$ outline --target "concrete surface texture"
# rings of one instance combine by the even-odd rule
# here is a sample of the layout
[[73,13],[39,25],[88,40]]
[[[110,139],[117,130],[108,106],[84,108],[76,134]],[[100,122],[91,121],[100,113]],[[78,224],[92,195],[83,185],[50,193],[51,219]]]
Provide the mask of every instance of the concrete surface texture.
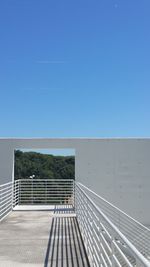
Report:
[[72,213],[66,214],[68,213],[62,214],[59,210],[53,211],[14,211],[6,218],[1,222],[0,227],[0,267],[22,267],[26,266],[31,267],[37,266],[38,267],[42,266],[61,267],[87,267],[89,266],[83,244],[78,227],[75,215]]

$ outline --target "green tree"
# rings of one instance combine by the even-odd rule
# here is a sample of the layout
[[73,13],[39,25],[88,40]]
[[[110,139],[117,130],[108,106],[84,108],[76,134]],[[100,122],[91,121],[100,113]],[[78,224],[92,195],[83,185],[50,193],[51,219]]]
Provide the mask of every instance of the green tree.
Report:
[[42,179],[74,179],[75,177],[75,157],[73,156],[58,156],[43,154],[35,152],[23,152],[19,150],[15,150],[15,179],[29,178],[31,175],[35,175],[35,178]]

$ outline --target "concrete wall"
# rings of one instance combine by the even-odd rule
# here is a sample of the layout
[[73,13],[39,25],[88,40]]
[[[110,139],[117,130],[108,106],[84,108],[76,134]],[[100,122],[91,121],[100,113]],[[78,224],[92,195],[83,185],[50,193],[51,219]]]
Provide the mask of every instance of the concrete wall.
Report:
[[13,149],[12,140],[0,139],[0,184],[6,183],[12,181],[14,174],[13,176],[13,172],[14,168],[13,169],[14,163],[14,156]]
[[11,180],[13,176],[13,159],[14,149],[20,149],[25,148],[29,149],[54,148],[73,148],[76,152],[76,166],[75,164],[76,179],[78,180],[129,214],[140,221],[145,224],[150,224],[150,215],[148,212],[148,207],[150,199],[150,139],[75,139],[77,138],[69,139],[0,139],[0,184]]
[[150,213],[148,212],[150,200],[150,140],[146,139],[115,139],[113,140],[92,140],[81,145],[76,158],[76,170],[77,168],[76,176],[81,182],[118,207],[140,221],[145,224],[150,225]]

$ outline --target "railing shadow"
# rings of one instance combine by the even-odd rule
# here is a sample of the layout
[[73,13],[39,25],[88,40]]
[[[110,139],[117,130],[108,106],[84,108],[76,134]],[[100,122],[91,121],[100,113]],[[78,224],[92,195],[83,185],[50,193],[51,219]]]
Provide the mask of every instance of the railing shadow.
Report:
[[68,217],[53,217],[52,222],[50,230],[49,237],[46,254],[45,257],[44,267],[48,267],[48,266],[52,267],[56,266],[67,267],[75,267],[73,266],[82,267],[90,267],[87,256],[81,235],[76,217],[72,217],[70,216]]
[[55,205],[54,210],[54,214],[71,214],[75,212],[75,210],[73,206],[72,205],[68,205],[64,204],[66,205]]

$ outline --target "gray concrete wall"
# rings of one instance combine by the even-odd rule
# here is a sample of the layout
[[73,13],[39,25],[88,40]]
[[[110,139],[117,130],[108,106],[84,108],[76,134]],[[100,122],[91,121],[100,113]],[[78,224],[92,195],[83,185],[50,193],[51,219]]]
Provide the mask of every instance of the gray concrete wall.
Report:
[[6,183],[12,181],[12,180],[14,176],[14,172],[13,174],[14,168],[14,158],[13,147],[12,140],[2,139],[0,139],[0,184]]
[[100,195],[138,220],[145,224],[150,225],[150,213],[148,212],[150,200],[150,139],[144,139],[109,139],[107,140],[91,140],[82,144],[79,151],[77,151],[76,164],[76,176],[81,182]]
[[57,139],[0,139],[0,184],[11,180],[13,176],[13,159],[14,149],[20,149],[24,148],[28,149],[55,148],[73,148],[76,152],[76,166],[75,164],[76,179],[90,188],[135,218],[145,224],[150,224],[150,215],[148,212],[148,207],[150,199],[150,139],[78,139],[74,138],[66,139],[61,138]]

